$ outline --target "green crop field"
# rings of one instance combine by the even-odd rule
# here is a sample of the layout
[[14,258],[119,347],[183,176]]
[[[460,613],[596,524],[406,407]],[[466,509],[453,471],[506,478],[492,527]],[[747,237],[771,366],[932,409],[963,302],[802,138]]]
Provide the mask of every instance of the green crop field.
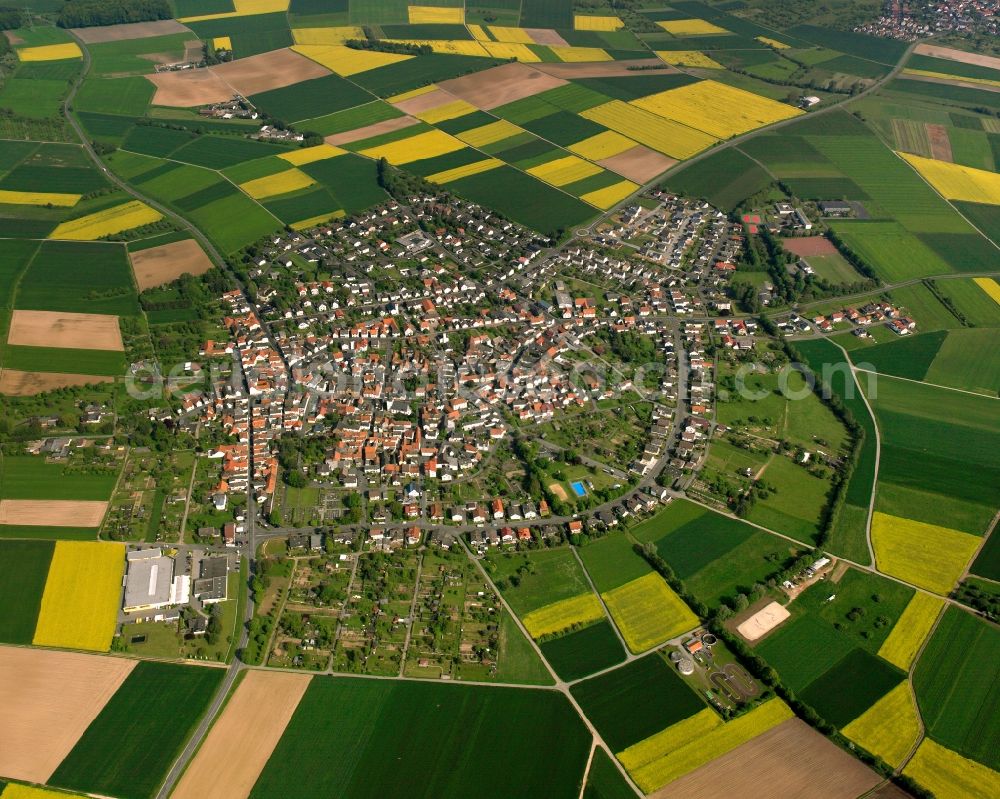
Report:
[[756,652],[778,671],[785,683],[795,691],[801,691],[845,656],[854,648],[852,642],[820,618],[811,614],[802,614],[785,622],[756,646]]
[[2,363],[5,368],[33,371],[75,373],[105,376],[124,376],[126,366],[124,353],[111,351],[6,345],[2,349]]
[[324,116],[310,119],[300,124],[300,128],[325,136],[348,131],[402,116],[402,112],[387,103],[380,101],[373,101],[358,106]]
[[875,371],[919,381],[923,379],[948,336],[947,331],[936,331],[859,349],[852,353],[852,360],[865,368],[873,367]]
[[358,25],[404,24],[408,22],[407,8],[408,4],[406,0],[350,0],[349,4],[350,14],[350,24]]
[[618,771],[608,754],[602,748],[597,748],[594,753],[586,787],[582,799],[634,799],[635,794]]
[[10,541],[0,540],[0,641],[12,644],[30,644],[33,638],[47,575],[55,544],[47,541]]
[[498,649],[501,654],[495,677],[498,682],[545,686],[553,685],[553,678],[524,634],[520,630],[511,614],[504,612],[500,624]]
[[503,63],[498,60],[473,56],[432,54],[378,68],[352,76],[352,82],[380,97],[387,97],[437,82],[485,69]]
[[936,290],[946,297],[969,322],[978,327],[1000,327],[1000,305],[987,294],[980,286],[970,279],[942,280],[935,283]]
[[[346,799],[406,795],[418,784],[420,792],[437,797],[497,797],[544,795],[564,799],[576,799],[590,747],[590,736],[565,697],[554,691],[369,680],[353,678],[314,677],[283,735],[249,795],[254,799],[284,799],[292,783],[301,796],[337,796]],[[490,769],[483,769],[483,752],[489,752]]]
[[191,212],[189,216],[224,253],[232,253],[275,231],[280,225],[279,221],[258,204],[241,194],[237,194],[210,203]]
[[91,74],[98,76],[121,76],[131,74],[149,74],[155,72],[155,61],[143,55],[168,53],[179,61],[183,57],[185,49],[184,43],[192,39],[190,33],[182,33],[156,37],[117,41],[91,45],[87,48],[91,56]]
[[595,586],[599,592],[604,593],[648,574],[651,570],[645,560],[634,552],[632,542],[623,534],[611,534],[579,549],[579,553]]
[[1000,350],[994,344],[997,334],[995,330],[979,329],[950,331],[923,379],[930,383],[964,389],[996,396],[1000,391]]
[[33,159],[29,158],[16,167],[0,180],[0,188],[9,190],[30,191],[46,191],[84,194],[107,187],[107,182],[97,170],[89,166],[62,166],[36,165],[32,163]]
[[611,749],[618,752],[704,709],[705,704],[693,690],[680,678],[673,667],[657,653],[651,653],[622,667],[574,685],[570,691]]
[[597,623],[560,637],[543,642],[540,646],[545,657],[562,680],[569,681],[576,680],[602,670],[622,661],[625,655],[623,648],[608,620],[602,620]]
[[137,125],[130,130],[122,144],[123,149],[147,155],[165,157],[181,147],[193,141],[197,136],[193,132],[178,130],[150,125]]
[[331,191],[344,211],[349,214],[357,213],[385,200],[387,196],[384,190],[377,184],[377,162],[351,153],[334,158],[317,161],[303,166],[301,170]]
[[290,123],[323,116],[355,107],[372,99],[370,94],[344,78],[332,74],[324,77],[304,81],[290,86],[253,95],[249,98],[253,104],[274,118]]
[[674,191],[696,197],[704,198],[714,205],[728,211],[732,210],[744,199],[766,188],[772,181],[769,175],[757,164],[735,148],[727,148],[695,163],[669,178],[666,183]]
[[[920,332],[961,328],[962,324],[928,286],[933,285],[939,293],[945,294],[951,283],[972,286],[984,294],[971,280],[940,280],[933,283],[924,282],[907,285],[892,290],[891,295],[893,301],[903,306],[907,312],[917,323]],[[899,337],[893,336],[891,340],[896,341]],[[986,298],[992,303],[992,299]]]
[[225,676],[225,670],[142,660],[90,725],[51,777],[50,783],[59,787],[132,799],[147,799],[153,796]]
[[522,615],[555,602],[591,592],[584,573],[569,546],[528,552],[508,553],[492,553],[485,563],[492,577],[503,589],[504,596],[518,614]]
[[867,261],[885,281],[895,282],[950,273],[954,270],[927,245],[897,222],[869,221],[844,221],[833,223],[832,227],[851,249]]
[[330,218],[342,210],[339,204],[329,191],[321,187],[290,196],[266,200],[262,203],[264,207],[284,223],[291,225],[306,220],[324,216]]
[[970,568],[971,573],[996,581],[1000,581],[1000,536],[991,535]]
[[902,671],[880,658],[858,647],[853,650],[798,694],[800,699],[811,706],[830,723],[840,729],[863,713],[903,680],[905,676]]
[[73,100],[73,108],[77,110],[137,116],[144,115],[152,99],[155,89],[154,85],[144,77],[135,76],[117,79],[108,79],[88,80],[83,83]]
[[210,135],[201,137],[171,153],[172,158],[212,169],[221,169],[238,163],[288,151],[288,148],[242,138]]
[[891,40],[825,27],[819,27],[811,25],[798,25],[789,29],[788,33],[797,37],[829,49],[836,50],[873,61],[893,66],[906,51],[906,42]]
[[931,737],[940,743],[995,770],[1000,769],[1000,750],[995,745],[1000,735],[1000,685],[995,678],[995,666],[1000,660],[1000,634],[994,626],[952,605],[946,612],[923,652],[914,673],[914,687],[923,720]]
[[[994,205],[960,202],[954,203],[959,211],[976,227],[1000,247],[1000,206]],[[1000,170],[1000,135],[994,134],[994,146],[998,149],[994,154],[994,160],[997,170]]]
[[522,0],[521,9],[520,25],[524,27],[554,28],[573,29],[573,5],[572,0]]
[[116,473],[112,471],[88,471],[54,463],[47,463],[42,456],[4,456],[0,462],[0,498],[13,499],[96,500],[106,500],[110,498],[116,481]]

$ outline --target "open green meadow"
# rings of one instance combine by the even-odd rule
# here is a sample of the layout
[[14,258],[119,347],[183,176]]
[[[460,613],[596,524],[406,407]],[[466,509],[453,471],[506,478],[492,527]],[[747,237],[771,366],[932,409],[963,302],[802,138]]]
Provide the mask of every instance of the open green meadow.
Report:
[[650,573],[651,569],[643,558],[634,552],[632,542],[622,533],[608,535],[579,549],[579,553],[588,572],[597,590],[601,593],[605,593]]
[[1000,686],[995,678],[995,668],[1000,656],[1000,633],[993,625],[953,606],[948,609],[924,650],[914,672],[914,686],[921,715],[931,738],[952,749],[995,770],[1000,769],[1000,750],[994,745],[1000,735]]
[[612,666],[622,661],[625,655],[623,648],[609,622],[605,619],[586,627],[540,643],[542,653],[561,679],[568,681],[576,680]]
[[922,381],[949,334],[945,331],[936,331],[861,348],[852,352],[852,359],[859,367],[913,380]]
[[43,593],[55,544],[48,541],[16,541],[0,540],[0,642],[29,645],[33,638]]
[[569,547],[556,548],[513,553],[491,553],[485,564],[492,578],[502,589],[505,597],[515,612],[522,616],[532,611],[561,600],[591,592],[584,573]]
[[[272,755],[249,795],[254,799],[284,799],[291,783],[302,796],[339,796],[349,799],[407,794],[418,784],[422,793],[439,797],[493,797],[526,796],[544,792],[547,796],[576,799],[590,747],[590,736],[565,697],[554,691],[323,677],[314,677]],[[489,751],[491,768],[483,769],[482,755]]]
[[155,70],[156,61],[150,56],[154,54],[169,54],[171,60],[181,61],[185,51],[184,43],[193,39],[190,33],[180,33],[156,37],[126,40],[88,45],[88,50],[91,56],[91,67],[90,74],[101,77],[152,74]]
[[141,661],[90,725],[51,777],[50,783],[56,786],[128,799],[147,799],[153,796],[207,707],[226,673],[221,669],[148,661]]
[[617,753],[704,709],[706,704],[676,672],[675,668],[657,653],[651,653],[622,667],[574,685],[570,691],[611,749]]

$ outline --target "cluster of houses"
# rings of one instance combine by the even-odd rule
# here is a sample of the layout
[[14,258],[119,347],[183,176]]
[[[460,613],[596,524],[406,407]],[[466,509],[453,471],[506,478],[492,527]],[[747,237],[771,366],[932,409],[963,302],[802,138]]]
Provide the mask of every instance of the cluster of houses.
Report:
[[882,323],[893,332],[900,336],[906,336],[916,331],[916,322],[898,307],[886,301],[876,301],[859,308],[850,307],[827,314],[817,314],[811,318],[812,324],[822,332],[831,332],[839,325],[848,324],[853,326],[853,335],[863,338],[870,337],[869,328]]
[[948,33],[975,35],[1000,36],[1000,21],[995,0],[936,0],[935,2],[920,4],[884,3],[883,13],[874,21],[857,26],[854,31],[870,35],[912,41],[935,34]]

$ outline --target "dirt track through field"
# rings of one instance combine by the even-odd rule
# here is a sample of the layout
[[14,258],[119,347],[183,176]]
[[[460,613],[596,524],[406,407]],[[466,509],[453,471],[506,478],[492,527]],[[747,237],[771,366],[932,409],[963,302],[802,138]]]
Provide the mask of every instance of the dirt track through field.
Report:
[[1000,70],[1000,57],[984,55],[962,51],[926,43],[918,44],[914,52],[918,54],[941,58],[964,63]]
[[883,781],[878,774],[842,750],[799,719],[793,717],[745,744],[675,781],[652,795],[652,799],[689,799],[696,796],[738,796],[742,799],[773,799],[777,797],[794,797],[798,799],[855,799]]
[[71,29],[72,33],[86,44],[93,44],[156,37],[181,33],[192,33],[188,28],[175,20],[170,19],[157,21]]
[[657,175],[676,165],[677,161],[642,145],[638,145],[618,154],[601,160],[598,164],[629,179],[641,184],[651,180]]
[[325,137],[325,142],[334,146],[358,141],[403,129],[417,124],[419,120],[408,116],[402,116],[332,135]]
[[487,110],[564,85],[566,81],[541,71],[534,66],[530,66],[516,61],[462,77],[440,82],[439,87],[481,109]]
[[7,343],[11,345],[110,351],[124,351],[117,315],[15,310],[12,316]]
[[10,369],[0,369],[0,394],[11,396],[26,396],[33,395],[58,388],[113,382],[115,378],[108,376],[98,376],[75,373],[55,373],[33,372]]
[[106,512],[108,503],[104,501],[58,500],[26,500],[4,499],[0,501],[0,525],[45,526],[86,528],[99,526]]
[[138,662],[130,659],[13,647],[0,647],[0,773],[5,777],[40,783],[45,783]]
[[258,671],[247,673],[172,794],[172,799],[246,799],[283,733],[310,681],[309,675]]
[[212,269],[212,262],[194,239],[186,239],[129,254],[138,287],[140,291],[170,282],[186,273],[197,277]]

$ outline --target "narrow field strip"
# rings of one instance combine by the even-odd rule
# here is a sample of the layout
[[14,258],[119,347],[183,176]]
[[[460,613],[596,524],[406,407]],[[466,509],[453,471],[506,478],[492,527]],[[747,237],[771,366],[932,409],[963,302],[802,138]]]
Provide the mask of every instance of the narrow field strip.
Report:
[[604,618],[603,608],[597,596],[591,593],[587,593],[565,599],[542,607],[525,615],[522,620],[526,629],[534,639]]
[[33,205],[40,206],[49,205],[61,207],[74,207],[83,196],[78,194],[5,190],[0,190],[0,204]]
[[137,200],[129,202],[70,221],[61,223],[48,235],[48,239],[95,240],[156,222],[162,219],[162,213]]

